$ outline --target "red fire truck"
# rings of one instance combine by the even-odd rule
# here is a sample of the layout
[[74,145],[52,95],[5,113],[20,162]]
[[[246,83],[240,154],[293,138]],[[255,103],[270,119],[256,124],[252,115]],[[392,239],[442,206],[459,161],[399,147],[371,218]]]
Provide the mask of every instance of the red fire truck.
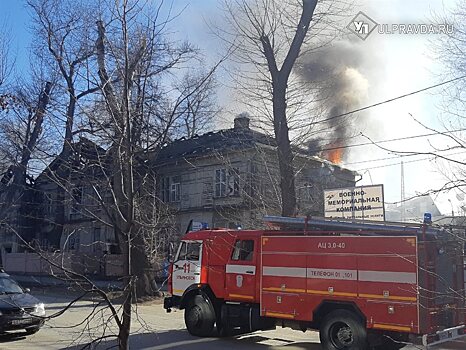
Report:
[[416,342],[428,346],[465,336],[464,233],[425,224],[413,225],[386,223],[361,223],[309,218],[266,217],[267,222],[275,226],[274,230],[237,230],[217,229],[189,232],[184,236],[171,266],[169,290],[172,295],[164,300],[164,307],[169,312],[173,308],[185,309],[185,325],[191,334],[198,336],[224,335],[270,329],[280,326],[302,330],[319,329],[322,347],[326,350],[343,349],[365,350],[369,345],[381,345],[383,349],[400,348],[407,342]]

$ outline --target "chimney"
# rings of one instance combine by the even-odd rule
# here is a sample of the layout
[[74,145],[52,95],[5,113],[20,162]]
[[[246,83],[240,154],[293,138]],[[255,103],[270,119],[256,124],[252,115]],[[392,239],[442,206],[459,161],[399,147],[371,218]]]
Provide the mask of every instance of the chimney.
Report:
[[249,129],[249,124],[250,120],[249,115],[247,112],[244,112],[240,114],[234,119],[234,129]]

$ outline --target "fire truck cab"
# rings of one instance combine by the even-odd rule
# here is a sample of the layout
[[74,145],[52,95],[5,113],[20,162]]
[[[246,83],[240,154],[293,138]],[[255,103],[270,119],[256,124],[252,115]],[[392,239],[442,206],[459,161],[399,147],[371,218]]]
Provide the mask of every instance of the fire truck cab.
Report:
[[359,223],[320,219],[267,217],[266,222],[276,226],[274,230],[236,230],[219,229],[190,232],[183,237],[170,270],[169,289],[172,295],[164,299],[164,307],[169,312],[173,308],[185,309],[185,325],[191,334],[198,336],[228,335],[270,329],[279,326],[302,330],[319,329],[322,347],[326,350],[345,349],[364,350],[370,345],[381,345],[383,349],[400,348],[408,342],[416,342],[428,346],[465,336],[464,234],[432,226],[382,223]]

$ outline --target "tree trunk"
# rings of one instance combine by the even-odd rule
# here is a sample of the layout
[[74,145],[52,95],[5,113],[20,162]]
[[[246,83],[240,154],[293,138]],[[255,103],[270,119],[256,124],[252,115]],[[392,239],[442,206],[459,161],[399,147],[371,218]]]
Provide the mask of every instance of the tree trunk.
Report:
[[40,95],[36,111],[33,117],[34,125],[28,139],[24,140],[24,144],[22,146],[21,159],[19,164],[10,166],[9,170],[11,173],[10,178],[13,178],[12,182],[6,192],[5,201],[0,208],[0,214],[2,217],[12,204],[16,196],[20,197],[26,183],[26,172],[32,153],[38,142],[39,137],[42,131],[42,127],[43,121],[49,101],[52,83],[46,82],[43,92]]
[[76,100],[73,87],[69,85],[69,100],[67,108],[67,116],[65,126],[65,135],[61,152],[57,158],[58,162],[60,165],[56,171],[51,175],[54,182],[57,183],[57,197],[53,231],[53,237],[50,243],[57,246],[59,248],[65,222],[65,206],[70,202],[66,199],[70,199],[66,192],[71,190],[70,184],[71,169],[73,165],[72,152],[73,133],[74,117],[76,106]]
[[272,44],[273,40],[263,31],[259,31],[259,38],[272,80],[273,120],[278,155],[280,174],[280,185],[282,201],[282,216],[292,216],[296,215],[296,193],[294,177],[293,156],[289,135],[289,130],[286,115],[287,102],[286,101],[286,94],[289,76],[298,57],[305,38],[317,4],[317,0],[303,0],[302,13],[293,38],[286,56],[280,69],[277,64],[275,49]]
[[132,258],[131,265],[132,263],[133,274],[137,279],[135,282],[135,292],[137,297],[145,296],[154,294],[152,289],[151,280],[155,277],[150,275],[150,264],[147,255],[143,234],[141,232],[133,234]]
[[129,349],[129,337],[131,325],[131,310],[133,299],[134,285],[132,263],[133,217],[133,194],[128,186],[133,180],[132,173],[127,170],[131,165],[127,159],[128,150],[124,147],[120,147],[118,144],[113,147],[113,172],[112,179],[114,195],[116,200],[114,204],[117,212],[115,216],[115,234],[119,235],[118,239],[120,247],[123,246],[123,255],[126,260],[124,265],[126,269],[125,274],[126,276],[124,280],[125,285],[124,300],[122,309],[121,324],[118,336],[119,350],[125,350]]
[[125,258],[127,259],[125,266],[126,266],[126,277],[124,280],[125,285],[124,294],[124,299],[122,307],[121,325],[119,329],[118,342],[119,350],[129,350],[129,338],[131,327],[131,317],[133,298],[134,288],[133,283],[131,261],[132,258],[131,249],[132,244],[130,239],[131,235],[131,232],[126,232],[127,241],[123,243],[124,247]]
[[282,197],[282,216],[294,216],[296,213],[296,200],[294,174],[293,161],[293,154],[291,149],[291,145],[289,137],[289,130],[286,115],[286,84],[279,81],[273,85],[273,103],[274,125],[274,131],[277,144],[280,178],[280,186]]

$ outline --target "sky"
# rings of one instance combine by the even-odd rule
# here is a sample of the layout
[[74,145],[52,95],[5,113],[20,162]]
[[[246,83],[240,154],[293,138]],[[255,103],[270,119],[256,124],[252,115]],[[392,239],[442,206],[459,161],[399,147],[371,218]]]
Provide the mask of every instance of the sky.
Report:
[[[364,60],[373,72],[367,79],[369,92],[364,102],[368,105],[418,90],[442,81],[440,64],[431,58],[430,41],[437,39],[432,35],[390,35],[380,34],[375,31],[365,40],[358,43],[359,48],[364,49]],[[363,176],[357,185],[372,184],[384,184],[386,202],[398,202],[401,198],[401,161],[404,162],[404,181],[406,198],[439,186],[445,182],[438,169],[443,166],[431,159],[422,161],[427,156],[401,157],[372,145],[361,147],[353,147],[343,166],[358,172]],[[368,116],[359,124],[356,116],[357,133],[362,133],[375,141],[412,136],[429,133],[419,122],[429,127],[441,129],[442,125],[441,111],[439,107],[441,99],[436,89],[421,93],[370,109]],[[219,19],[221,14],[221,1],[211,0],[174,0],[172,12],[180,14],[172,25],[174,36],[180,40],[188,40],[204,51],[206,63],[212,63],[222,54],[220,42],[211,32],[208,24]],[[378,23],[430,23],[433,13],[439,13],[454,6],[456,0],[359,0],[359,6],[354,8],[354,13],[348,13],[348,22],[360,9]],[[0,0],[0,24],[5,22],[13,33],[17,72],[28,71],[28,47],[33,39],[30,30],[30,16],[22,0]],[[219,92],[219,102],[225,106],[225,112],[219,123],[219,127],[228,127],[235,113],[242,112],[244,107],[234,97],[228,87],[228,76],[220,70],[218,79],[222,85]],[[412,151],[426,151],[431,149],[432,145],[440,147],[448,142],[442,137],[434,136],[382,144],[386,149]],[[450,214],[452,210],[456,212],[461,205],[454,192],[433,197],[443,213]],[[368,138],[361,137],[351,140],[351,143],[367,142]]]
[[[439,75],[441,71],[439,63],[432,59],[431,42],[436,39],[434,35],[385,35],[374,32],[364,42],[370,52],[366,55],[380,61],[380,75],[369,82],[376,91],[371,97],[370,104],[385,100],[421,89],[443,81]],[[405,199],[438,187],[446,181],[438,171],[439,163],[432,160],[419,161],[427,156],[400,157],[373,146],[362,147],[351,154],[347,167],[358,170],[364,175],[361,184],[384,184],[385,199],[389,202],[395,202],[401,200],[401,161],[403,161]],[[378,132],[373,136],[373,140],[384,140],[430,133],[427,129],[419,124],[416,120],[428,127],[442,130],[442,119],[440,107],[441,98],[438,94],[439,89],[421,93],[373,108],[370,112],[370,124],[375,125]],[[454,5],[455,1],[434,1],[426,0],[393,1],[377,0],[362,6],[362,10],[378,23],[431,23],[433,14],[440,13]],[[429,152],[433,145],[440,148],[448,141],[442,137],[434,136],[382,144],[389,150]],[[461,203],[457,202],[455,193],[450,192],[433,197],[443,213],[450,214],[452,209],[456,212]],[[384,159],[380,161],[367,162],[372,159]],[[366,135],[372,132],[362,130]]]

